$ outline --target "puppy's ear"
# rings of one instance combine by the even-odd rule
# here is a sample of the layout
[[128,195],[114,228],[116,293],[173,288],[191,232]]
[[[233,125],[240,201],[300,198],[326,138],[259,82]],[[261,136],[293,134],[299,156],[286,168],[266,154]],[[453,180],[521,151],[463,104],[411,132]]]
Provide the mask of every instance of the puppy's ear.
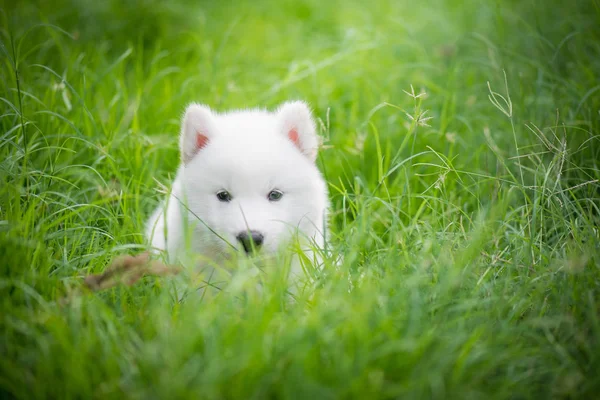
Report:
[[315,128],[315,124],[312,117],[311,112],[307,104],[301,101],[293,101],[284,103],[280,106],[277,112],[280,126],[279,129],[301,152],[313,162],[316,160],[319,143]]
[[187,108],[183,117],[182,122],[180,141],[180,150],[182,162],[186,164],[203,148],[209,144],[211,138],[215,133],[215,125],[213,121],[213,114],[208,106],[197,104],[190,104]]

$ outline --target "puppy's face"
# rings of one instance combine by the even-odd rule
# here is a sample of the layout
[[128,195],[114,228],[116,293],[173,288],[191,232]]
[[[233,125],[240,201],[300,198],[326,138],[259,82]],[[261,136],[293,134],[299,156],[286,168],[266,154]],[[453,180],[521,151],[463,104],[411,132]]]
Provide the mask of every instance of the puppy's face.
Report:
[[195,239],[205,242],[197,245],[201,248],[211,247],[225,253],[229,247],[248,253],[252,252],[273,253],[290,240],[296,230],[303,236],[310,238],[323,231],[323,219],[327,201],[326,186],[314,162],[318,143],[309,109],[302,103],[288,103],[280,108],[278,112],[245,111],[228,114],[215,114],[205,107],[193,105],[189,107],[186,113],[182,135],[182,153],[184,165],[183,182],[191,219],[200,219]]

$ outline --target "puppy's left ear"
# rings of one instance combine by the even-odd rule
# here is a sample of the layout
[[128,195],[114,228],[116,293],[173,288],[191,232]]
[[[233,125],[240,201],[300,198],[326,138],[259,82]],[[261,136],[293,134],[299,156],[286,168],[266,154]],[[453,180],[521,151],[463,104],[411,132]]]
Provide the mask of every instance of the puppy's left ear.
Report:
[[180,147],[181,159],[184,164],[188,163],[205,147],[209,144],[211,139],[217,134],[213,118],[213,114],[211,110],[208,106],[199,104],[190,104],[187,108],[183,117],[182,122],[180,138]]
[[280,132],[286,136],[301,152],[313,162],[315,162],[318,151],[319,141],[316,133],[315,124],[309,108],[307,104],[301,101],[294,101],[284,103],[280,106],[277,112],[280,126]]

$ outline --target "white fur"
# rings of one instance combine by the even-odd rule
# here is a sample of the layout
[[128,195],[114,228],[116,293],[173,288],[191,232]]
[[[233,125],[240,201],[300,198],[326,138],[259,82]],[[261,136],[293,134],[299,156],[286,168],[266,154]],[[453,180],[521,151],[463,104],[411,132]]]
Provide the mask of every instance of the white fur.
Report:
[[[234,249],[243,254],[243,248],[236,238],[239,233],[250,230],[258,231],[264,235],[264,242],[258,252],[272,254],[290,241],[297,231],[304,244],[311,242],[318,247],[323,247],[327,220],[328,197],[326,185],[315,163],[318,147],[318,139],[310,110],[304,102],[285,102],[277,111],[251,110],[217,113],[205,105],[191,104],[183,117],[180,141],[181,163],[167,200],[159,206],[148,221],[147,236],[153,248],[166,251],[170,262],[182,261],[190,253],[198,253],[207,259],[217,260],[229,256]],[[274,188],[284,193],[280,201],[269,201],[267,195]],[[229,202],[220,202],[216,195],[221,190],[229,191],[233,199]],[[197,135],[202,135],[207,138],[206,146],[197,149]],[[291,140],[289,134],[295,130],[296,144]]]

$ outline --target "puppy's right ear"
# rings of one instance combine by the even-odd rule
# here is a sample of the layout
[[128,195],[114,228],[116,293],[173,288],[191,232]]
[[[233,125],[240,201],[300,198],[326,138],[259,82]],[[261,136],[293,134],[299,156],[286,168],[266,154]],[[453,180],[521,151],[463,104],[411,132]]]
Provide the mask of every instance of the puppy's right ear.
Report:
[[180,150],[182,162],[186,164],[202,149],[209,144],[211,138],[215,133],[215,126],[212,112],[208,106],[197,104],[190,104],[186,110],[182,122],[180,141]]

